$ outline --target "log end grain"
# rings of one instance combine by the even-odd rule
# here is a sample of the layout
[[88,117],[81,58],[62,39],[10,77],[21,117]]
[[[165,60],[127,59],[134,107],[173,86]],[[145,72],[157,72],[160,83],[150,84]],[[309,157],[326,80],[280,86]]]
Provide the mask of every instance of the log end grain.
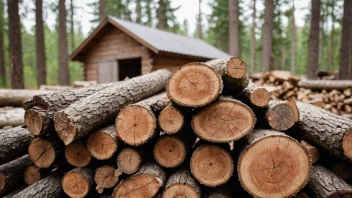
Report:
[[345,135],[343,139],[342,145],[343,147],[344,153],[351,161],[352,159],[352,127]]
[[300,143],[306,148],[308,152],[311,157],[312,161],[312,163],[316,163],[319,159],[320,157],[320,153],[318,149],[307,142],[303,140],[302,139]]
[[35,109],[30,109],[26,111],[24,117],[25,124],[30,132],[34,135],[40,135],[41,131],[42,131],[44,118],[45,113],[42,111],[38,111]]
[[266,89],[262,87],[258,87],[249,95],[249,99],[251,103],[257,107],[266,107],[268,104],[270,100],[270,94],[267,89]]
[[153,153],[155,159],[158,164],[164,167],[169,168],[173,168],[178,166],[185,160],[187,153],[186,147],[185,146],[181,139],[178,138],[174,136],[164,136],[159,138],[154,147]]
[[214,69],[202,63],[189,63],[176,70],[169,79],[166,88],[169,98],[179,105],[189,107],[197,108],[208,104],[218,98],[222,91],[223,86],[221,77]]
[[184,117],[180,111],[176,108],[173,106],[168,106],[161,111],[158,117],[158,122],[160,126],[161,129],[168,134],[174,134],[178,132],[182,127],[184,123]]
[[94,180],[96,184],[96,190],[101,194],[105,188],[110,188],[114,187],[117,183],[119,179],[119,177],[117,176],[115,176],[115,168],[111,167],[113,166],[106,165],[96,169],[94,177]]
[[26,168],[23,174],[24,182],[28,185],[29,185],[33,184],[41,179],[41,174],[39,168],[38,168],[35,166],[30,166]]
[[237,57],[231,57],[226,63],[226,73],[230,78],[235,79],[239,79],[243,78],[246,74],[247,70],[247,66],[245,62],[241,59]]
[[83,167],[87,166],[90,162],[91,161],[91,157],[85,143],[81,141],[77,141],[66,146],[65,149],[65,157],[68,163],[76,167]]
[[[91,155],[95,158],[99,160],[105,160],[111,158],[116,151],[118,146],[116,140],[111,136],[107,133],[98,131],[90,135],[87,141],[87,147]],[[115,130],[114,133],[116,133]]]
[[89,193],[91,186],[90,176],[88,176],[85,172],[79,171],[74,171],[77,169],[73,169],[73,170],[64,175],[63,179],[62,177],[61,185],[64,191],[68,196],[73,198],[78,197],[84,197]]
[[120,152],[117,158],[117,162],[118,170],[116,175],[121,174],[121,171],[126,174],[132,174],[136,172],[137,172],[141,165],[142,161],[142,159],[140,155],[135,149],[127,147],[120,151]]
[[28,153],[31,160],[37,167],[42,168],[49,168],[53,163],[55,161],[56,155],[55,149],[52,143],[44,139],[40,138],[35,138],[31,143],[28,148]]
[[64,143],[66,145],[67,145],[71,143],[75,140],[76,134],[77,133],[76,128],[73,124],[73,123],[68,114],[67,115],[64,111],[60,111],[56,113],[54,117],[54,123],[55,129],[59,137]]
[[192,186],[188,184],[180,183],[175,183],[166,188],[163,193],[162,198],[176,198],[180,197],[180,198],[184,197],[193,198],[197,198],[201,197],[199,195],[200,193]]
[[276,130],[279,131],[285,131],[289,129],[298,121],[299,117],[298,111],[290,104],[292,103],[285,102],[271,101],[269,104],[269,108],[266,114],[266,118],[268,123],[271,128]]

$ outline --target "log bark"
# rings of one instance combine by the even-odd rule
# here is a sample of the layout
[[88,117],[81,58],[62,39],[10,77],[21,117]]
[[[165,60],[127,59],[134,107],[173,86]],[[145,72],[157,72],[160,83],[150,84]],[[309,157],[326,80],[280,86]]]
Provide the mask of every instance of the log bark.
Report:
[[264,108],[268,106],[270,99],[270,92],[266,89],[253,83],[250,83],[247,87],[236,96],[236,98],[253,108]]
[[193,130],[199,138],[207,141],[220,143],[224,143],[229,142],[240,139],[247,134],[253,129],[256,122],[255,114],[253,112],[248,106],[237,100],[225,98],[221,98],[220,100],[201,110],[193,117],[191,125]]
[[125,107],[121,110],[116,119],[115,125],[116,125],[117,136],[125,143],[132,146],[137,146],[145,143],[153,137],[156,132],[157,126],[157,120],[155,114],[165,108],[170,102],[165,92],[164,92],[151,97],[136,103]]
[[305,148],[306,146],[306,148],[308,152],[311,157],[312,163],[316,163],[319,159],[320,157],[320,153],[318,149],[307,142],[303,140],[300,141],[300,142]]
[[73,198],[74,197],[84,197],[88,195],[88,194],[91,190],[93,186],[93,171],[87,168],[76,168],[66,173],[62,179],[61,184],[62,188],[66,195]]
[[86,136],[91,132],[105,124],[116,117],[120,109],[129,104],[137,102],[161,91],[165,86],[167,79],[170,75],[169,70],[157,70],[157,71],[138,77],[136,77],[127,81],[122,85],[118,85],[110,87],[83,99],[78,102],[71,105],[65,109],[61,110],[56,113],[54,118],[55,128],[60,138],[66,145],[76,140]]
[[100,195],[101,194],[102,194],[105,188],[113,188],[117,183],[119,179],[119,177],[115,175],[115,170],[117,169],[113,166],[109,165],[105,165],[100,167],[95,170],[94,179],[96,185],[96,189]]
[[295,123],[299,121],[299,112],[294,101],[287,101],[271,100],[266,110],[265,118],[269,126],[273,129],[279,131],[285,131],[291,128]]
[[223,83],[221,77],[217,71],[213,68],[203,63],[189,63],[176,70],[169,79],[167,84],[166,89],[168,96],[172,101],[181,106],[192,108],[198,108],[206,105],[212,102],[218,98],[222,92],[223,87]]
[[26,167],[32,164],[31,160],[29,159],[28,155],[24,155],[24,156],[18,158],[14,160],[0,166],[0,195],[12,190],[16,188],[21,181],[23,173]]
[[152,163],[147,163],[142,166],[138,172],[124,181],[119,184],[115,189],[112,197],[116,198],[121,197],[136,197],[151,198],[156,196],[161,188],[165,185],[166,179],[166,174],[163,169],[156,164]]
[[31,143],[28,148],[28,153],[30,158],[35,165],[40,168],[48,168],[52,166],[60,157],[62,144],[58,139],[54,138],[35,138]]
[[297,133],[307,140],[315,146],[318,146],[336,157],[350,161],[352,161],[352,120],[344,117],[333,114],[327,111],[309,104],[305,104],[297,101],[297,106],[299,110],[300,114],[300,120],[295,126],[293,131]]
[[88,165],[91,161],[91,157],[90,153],[85,144],[84,141],[79,140],[66,146],[65,149],[65,157],[68,163],[75,167],[78,167],[82,168]]
[[0,107],[7,106],[22,106],[22,102],[26,101],[27,100],[32,99],[34,95],[38,95],[42,94],[51,93],[52,91],[32,90],[19,89],[15,90],[9,89],[1,89],[0,92]]
[[[311,166],[311,160],[306,148],[294,139],[280,132],[269,130],[255,130],[247,136],[249,144],[244,148],[239,158],[238,164],[237,166],[239,179],[244,189],[250,194],[255,197],[289,197],[294,195],[308,183]],[[271,185],[266,185],[270,183],[274,183]]]
[[24,124],[24,110],[21,108],[0,108],[0,128],[7,126],[10,126],[14,127],[19,126]]
[[161,129],[163,131],[168,134],[174,134],[180,131],[182,128],[184,124],[184,116],[180,110],[175,106],[174,105],[170,105],[166,107],[160,112],[160,113],[158,117],[158,122]]
[[201,196],[201,189],[199,185],[196,180],[192,177],[191,173],[187,170],[180,170],[170,175],[170,176],[167,181],[165,188],[162,194],[162,198],[177,197],[185,197],[200,198]]
[[24,170],[23,177],[24,182],[28,185],[31,185],[37,182],[42,179],[48,175],[49,175],[50,171],[47,169],[40,169],[37,167],[33,165],[30,165]]
[[0,134],[0,164],[3,164],[10,161],[22,156],[27,153],[27,149],[29,145],[34,138],[32,134],[25,128],[19,126],[12,128],[3,130]]
[[340,90],[351,89],[352,87],[352,80],[301,80],[298,84],[299,87],[315,90],[335,90],[333,89]]
[[342,179],[326,168],[320,165],[315,165],[312,169],[312,173],[310,178],[309,187],[312,193],[318,198],[339,197],[352,197],[352,186],[348,184]]
[[[348,182],[352,180],[352,164],[347,162],[343,160],[335,160],[334,162],[328,161],[329,165],[331,164],[331,168],[330,170],[339,177]],[[329,166],[328,168],[330,168]]]
[[99,160],[106,160],[111,158],[116,151],[118,147],[118,139],[116,133],[116,129],[114,125],[113,125],[106,127],[95,132],[89,135],[86,145],[89,152],[91,156]]
[[118,169],[116,171],[115,175],[119,176],[120,175],[123,173],[128,174],[132,174],[138,171],[143,161],[143,157],[141,149],[140,149],[133,147],[124,147],[119,153],[117,157],[117,165]]

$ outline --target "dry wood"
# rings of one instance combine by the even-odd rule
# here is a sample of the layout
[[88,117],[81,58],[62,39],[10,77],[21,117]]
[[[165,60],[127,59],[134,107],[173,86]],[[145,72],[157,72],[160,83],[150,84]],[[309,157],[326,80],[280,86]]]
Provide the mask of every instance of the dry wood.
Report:
[[182,171],[177,171],[172,174],[168,179],[164,190],[162,194],[162,198],[170,198],[183,197],[196,198],[200,198],[201,196],[201,190],[199,185],[196,180],[192,177],[191,173],[187,170],[180,170]]
[[40,169],[37,167],[33,165],[29,165],[25,170],[23,174],[23,178],[24,182],[28,185],[31,185],[42,179],[48,175],[50,171],[47,169]]
[[181,106],[196,108],[201,107],[210,103],[217,99],[220,95],[222,91],[223,85],[222,80],[219,74],[213,68],[206,65],[202,63],[189,63],[176,70],[169,79],[166,88],[169,98],[177,104]]
[[312,163],[316,163],[319,159],[320,157],[320,153],[318,149],[307,142],[303,140],[302,139],[300,143],[305,147],[306,147],[306,148],[308,152],[311,157],[312,161]]
[[83,167],[87,166],[91,161],[91,156],[89,151],[86,146],[86,145],[83,141],[79,140],[70,144],[65,147],[65,157],[68,163],[72,165],[73,166],[82,168]]
[[163,169],[156,164],[152,163],[147,163],[142,166],[138,172],[124,181],[119,184],[115,189],[112,197],[117,198],[125,197],[146,198],[151,198],[155,197],[166,181],[166,175]]
[[15,195],[20,192],[28,186],[20,185],[22,186],[15,188],[17,189],[10,191],[12,192],[7,193],[6,196],[1,197],[3,198],[13,198],[14,196]]
[[115,169],[113,166],[109,165],[105,165],[100,167],[95,170],[94,179],[96,185],[96,189],[98,192],[98,193],[102,194],[104,189],[107,188],[111,188],[115,186],[117,184],[119,177],[115,175]]
[[340,177],[346,181],[348,181],[352,179],[352,164],[342,160],[336,160],[332,162],[331,161],[327,162],[330,164],[328,165],[332,164],[331,167],[331,171],[339,177]]
[[11,127],[19,126],[24,124],[24,111],[22,108],[18,108],[6,107],[4,108],[0,108],[0,128],[7,126],[13,126]]
[[39,90],[55,91],[60,91],[68,89],[72,89],[72,87],[68,86],[52,85],[40,85]]
[[169,70],[157,70],[157,71],[138,77],[136,77],[126,81],[122,85],[118,85],[110,87],[85,98],[56,113],[54,120],[55,122],[55,128],[60,138],[66,145],[89,134],[89,133],[105,124],[116,117],[120,109],[129,104],[137,102],[161,91],[165,86],[167,79],[170,75]]
[[248,135],[248,140],[249,144],[241,153],[238,163],[238,174],[241,184],[248,193],[255,197],[288,197],[294,195],[308,183],[311,166],[311,160],[306,148],[294,139],[288,136],[283,133],[269,130],[256,130]]
[[236,98],[242,101],[246,104],[252,107],[257,108],[264,108],[268,106],[270,99],[270,92],[265,88],[257,85],[253,83],[250,83],[247,87],[236,96]]
[[117,134],[120,140],[131,146],[137,146],[145,143],[153,137],[156,132],[157,126],[157,121],[155,113],[159,112],[171,103],[167,97],[166,92],[161,93],[131,105],[129,105],[123,108],[118,115],[115,122]]
[[237,100],[223,98],[218,101],[203,109],[193,117],[192,122],[192,128],[199,138],[212,142],[216,142],[220,143],[229,142],[240,139],[247,134],[252,130],[256,122],[255,114],[253,112],[248,106]]
[[24,119],[25,124],[28,128],[28,129],[33,135],[38,136],[42,136],[49,133],[54,131],[54,125],[53,121],[54,113],[55,112],[47,110],[37,106],[35,106],[25,112]]
[[30,158],[35,165],[40,168],[48,168],[52,166],[58,157],[60,150],[60,143],[58,139],[53,139],[35,138],[31,143],[28,148],[28,153]]
[[170,106],[165,107],[160,113],[158,117],[158,122],[160,127],[162,131],[166,132],[168,134],[174,134],[181,130],[184,124],[184,117],[182,113],[177,107],[173,105],[168,105]]
[[123,173],[128,174],[132,174],[138,171],[141,165],[143,160],[141,152],[141,150],[137,148],[129,147],[124,147],[119,153],[117,159],[117,165],[118,169],[116,171],[115,175],[118,176],[122,174]]
[[33,136],[27,129],[20,126],[12,128],[8,129],[5,129],[0,132],[0,164],[3,164],[10,161],[22,156],[27,153],[27,149],[34,137]]
[[116,151],[118,147],[118,139],[116,133],[116,129],[114,125],[113,125],[106,127],[95,132],[89,135],[87,142],[87,147],[91,156],[99,160],[105,160],[111,158]]
[[31,160],[29,159],[28,155],[24,155],[24,156],[18,158],[0,166],[0,195],[12,190],[16,188],[23,177],[22,178],[23,173],[26,168],[27,167],[32,164]]
[[87,168],[76,168],[66,173],[62,179],[61,184],[63,190],[68,196],[73,198],[76,197],[83,197],[87,196],[90,190],[92,189],[93,185],[93,171]]
[[0,107],[7,106],[22,106],[22,102],[23,102],[30,99],[35,95],[39,95],[43,94],[52,93],[52,91],[34,90],[16,89],[17,90],[7,89],[0,89]]
[[95,81],[74,81],[73,86],[75,88],[79,88],[92,86],[97,84],[97,82]]
[[298,86],[305,88],[312,89],[316,89],[323,90],[321,89],[330,90],[340,90],[351,89],[352,87],[352,80],[301,80],[298,84]]
[[272,129],[279,131],[285,131],[291,128],[295,123],[299,121],[299,112],[294,101],[287,101],[271,100],[268,105],[265,117],[267,122]]

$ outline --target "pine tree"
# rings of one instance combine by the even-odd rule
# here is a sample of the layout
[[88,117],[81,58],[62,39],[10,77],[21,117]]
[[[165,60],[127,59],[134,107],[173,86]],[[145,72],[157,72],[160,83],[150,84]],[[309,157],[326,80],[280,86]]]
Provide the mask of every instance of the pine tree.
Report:
[[349,79],[350,75],[349,67],[350,65],[349,61],[350,57],[350,50],[351,48],[350,43],[351,45],[350,36],[350,32],[352,24],[352,1],[348,0],[344,0],[344,11],[342,27],[342,34],[341,38],[340,55],[339,73],[338,75],[339,79]]
[[237,0],[228,0],[229,8],[229,51],[230,55],[236,56],[240,56],[239,45],[239,18],[239,1]]
[[263,43],[262,62],[262,72],[266,72],[271,70],[271,66],[273,66],[272,59],[272,42],[273,22],[273,11],[274,9],[273,0],[266,0],[265,3],[265,13],[264,17],[263,36]]
[[37,80],[38,86],[47,84],[46,83],[46,65],[45,48],[44,39],[43,16],[43,8],[42,4],[43,4],[42,0],[36,0],[36,47],[37,75]]
[[308,78],[311,79],[315,79],[319,66],[319,29],[320,9],[320,0],[312,0],[311,19],[310,26],[309,43],[308,64]]
[[0,82],[1,85],[5,85],[6,83],[6,76],[5,63],[4,56],[5,58],[4,51],[4,35],[5,27],[4,29],[5,24],[4,13],[4,2],[1,0],[0,3],[0,79],[1,77]]
[[255,72],[255,68],[256,46],[256,39],[255,35],[256,25],[256,0],[253,0],[253,5],[252,20],[251,37],[251,73],[253,73]]

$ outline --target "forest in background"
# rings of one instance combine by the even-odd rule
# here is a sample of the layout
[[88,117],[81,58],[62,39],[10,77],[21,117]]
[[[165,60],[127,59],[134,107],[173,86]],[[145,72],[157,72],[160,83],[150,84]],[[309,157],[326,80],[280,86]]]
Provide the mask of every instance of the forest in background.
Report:
[[[95,17],[93,21],[96,27],[106,14],[145,25],[189,36],[200,38],[230,54],[239,56],[246,61],[250,67],[251,73],[276,69],[289,70],[298,75],[305,75],[309,72],[308,66],[315,62],[308,62],[314,55],[310,55],[309,50],[312,45],[309,42],[312,14],[317,17],[313,18],[317,25],[319,34],[317,59],[316,70],[331,71],[337,72],[341,61],[340,57],[342,29],[345,4],[343,0],[314,0],[307,2],[306,10],[310,10],[304,18],[304,27],[296,27],[295,20],[295,6],[293,1],[285,0],[197,0],[201,4],[209,4],[212,12],[208,15],[202,13],[201,9],[193,11],[198,21],[196,31],[190,34],[188,21],[179,22],[174,13],[182,5],[172,6],[172,0],[98,0],[88,5],[93,8]],[[71,84],[75,80],[83,80],[83,69],[80,63],[67,62],[68,55],[83,41],[82,26],[79,19],[75,17],[76,10],[81,8],[75,5],[75,0],[44,1],[40,0],[9,0],[5,2],[0,0],[0,47],[0,64],[4,66],[5,72],[0,68],[1,77],[0,87],[13,87],[21,77],[17,75],[18,79],[11,83],[9,31],[10,31],[9,13],[16,11],[9,8],[17,3],[19,10],[25,10],[19,13],[20,29],[23,69],[23,76],[25,88],[37,88],[39,84],[62,85]],[[36,47],[38,43],[38,37],[36,37],[37,25],[33,26],[31,32],[27,31],[22,22],[32,11],[36,17],[39,13],[52,12],[57,16],[57,24],[54,29],[50,29],[46,23],[45,18],[42,19],[43,33],[43,43],[44,49],[40,57],[40,51]],[[352,38],[347,41],[347,58],[351,60],[352,54]],[[271,19],[272,33],[265,26],[265,18]],[[348,78],[351,77],[352,60],[346,66]],[[30,10],[25,7],[29,3],[35,4],[35,9]],[[257,10],[258,4],[265,5],[265,10],[261,11]],[[311,8],[319,4],[319,12]],[[62,77],[69,72],[69,78]],[[41,75],[37,75],[37,71],[42,71]],[[351,26],[349,33],[352,34],[352,24]],[[32,18],[28,20],[36,20],[37,18]],[[351,10],[348,14],[352,17]],[[36,24],[41,23],[37,19]],[[45,67],[45,73],[41,68]],[[38,9],[39,4],[43,5]]]

